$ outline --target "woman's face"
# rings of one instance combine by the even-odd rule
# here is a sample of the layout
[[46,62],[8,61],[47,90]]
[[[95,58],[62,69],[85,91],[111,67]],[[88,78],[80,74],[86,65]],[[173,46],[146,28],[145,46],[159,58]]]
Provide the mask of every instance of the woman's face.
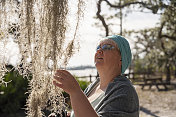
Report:
[[122,69],[121,68],[121,57],[120,52],[118,48],[116,43],[112,40],[110,39],[106,39],[102,41],[101,41],[99,45],[99,47],[96,52],[95,55],[94,59],[95,65],[97,69],[102,68],[111,68],[113,67]]

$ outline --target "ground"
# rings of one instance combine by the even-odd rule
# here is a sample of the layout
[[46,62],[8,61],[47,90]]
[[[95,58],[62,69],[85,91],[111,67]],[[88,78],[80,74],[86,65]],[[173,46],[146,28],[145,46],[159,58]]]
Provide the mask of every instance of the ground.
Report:
[[148,90],[147,88],[149,87],[144,88],[146,89],[142,91],[140,86],[135,86],[137,92],[139,97],[140,107],[140,117],[176,117],[176,89],[175,85],[171,85],[173,86],[169,86],[169,90],[167,91],[158,91],[153,85],[152,89]]

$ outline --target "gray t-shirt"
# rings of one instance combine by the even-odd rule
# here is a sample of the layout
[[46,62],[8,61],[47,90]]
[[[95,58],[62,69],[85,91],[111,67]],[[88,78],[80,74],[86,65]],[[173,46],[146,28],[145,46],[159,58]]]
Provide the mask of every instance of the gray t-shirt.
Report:
[[[117,77],[116,77],[113,82],[109,83],[109,84],[105,92],[105,94],[101,95],[100,96],[96,101],[96,104],[93,105],[91,104],[99,116],[100,117],[139,117],[139,102],[137,94],[134,88],[129,79],[122,75],[121,75]],[[99,79],[97,79],[97,80],[88,86],[84,92],[88,96],[92,90],[97,84],[99,81]],[[74,115],[73,111],[71,117],[74,117]]]

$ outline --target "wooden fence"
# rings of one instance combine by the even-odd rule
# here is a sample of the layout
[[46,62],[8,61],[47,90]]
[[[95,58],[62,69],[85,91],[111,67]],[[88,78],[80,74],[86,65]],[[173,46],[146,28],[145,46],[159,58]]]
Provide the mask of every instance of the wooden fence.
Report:
[[[166,85],[169,85],[169,83],[165,82],[162,77],[163,76],[157,76],[153,74],[149,73],[129,73],[127,74],[123,74],[126,76],[131,80],[134,85],[138,85],[141,86],[141,89],[144,89],[145,86],[149,86],[149,88],[150,90],[152,86],[156,86],[157,89],[160,90],[162,89],[158,86],[163,86],[165,91],[166,90],[168,89]],[[88,80],[90,83],[93,82],[93,78],[95,78],[95,79],[99,77],[98,75],[91,75],[91,74],[88,76],[82,76],[76,77],[80,79],[81,78],[86,78],[90,79]]]
[[88,76],[79,76],[76,78],[80,78],[78,79],[83,78],[89,78],[88,82],[89,81],[91,84],[93,80],[93,78],[97,78],[96,79],[100,76],[96,75],[91,75],[91,74]]

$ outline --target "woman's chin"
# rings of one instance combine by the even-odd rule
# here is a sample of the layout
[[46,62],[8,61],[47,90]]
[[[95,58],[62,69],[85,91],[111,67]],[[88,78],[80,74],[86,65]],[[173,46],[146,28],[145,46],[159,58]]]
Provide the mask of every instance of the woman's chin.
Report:
[[103,65],[103,63],[101,62],[96,62],[95,64],[96,68],[102,67]]

